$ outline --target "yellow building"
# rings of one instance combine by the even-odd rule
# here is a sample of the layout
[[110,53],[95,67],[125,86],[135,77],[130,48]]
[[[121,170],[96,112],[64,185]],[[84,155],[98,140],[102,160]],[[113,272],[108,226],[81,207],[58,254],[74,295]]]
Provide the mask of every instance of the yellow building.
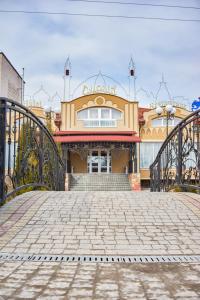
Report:
[[[56,142],[62,143],[63,151],[68,173],[113,173],[128,174],[132,189],[139,190],[141,181],[145,187],[149,185],[149,167],[155,158],[162,143],[166,137],[166,118],[157,114],[155,108],[140,108],[138,101],[130,101],[116,95],[99,92],[82,96],[67,102],[62,102],[61,107],[61,119],[60,130],[55,132],[54,137]],[[189,113],[184,107],[179,107],[175,103],[176,111],[171,121],[171,118],[168,125],[169,131],[182,119],[186,117]]]
[[137,151],[137,145],[140,140],[139,135],[138,112],[138,102],[130,102],[120,97],[108,94],[98,93],[81,97],[68,102],[63,102],[61,108],[61,130],[55,133],[55,140],[62,143],[64,147],[67,161],[69,165],[68,170],[75,173],[127,173],[138,172]]
[[[100,72],[79,84],[72,94],[69,91],[70,86],[71,74],[69,61],[67,61],[65,72],[67,82],[65,82],[64,97],[65,101],[61,102],[61,115],[57,114],[56,121],[57,129],[54,133],[54,137],[55,141],[61,143],[63,153],[63,157],[66,163],[66,174],[126,174],[129,179],[130,185],[133,190],[140,190],[141,183],[145,186],[149,186],[149,166],[154,160],[162,143],[165,139],[167,134],[166,129],[166,118],[164,111],[158,113],[156,109],[159,104],[162,108],[167,104],[173,106],[173,114],[168,122],[168,132],[180,121],[190,113],[184,106],[173,102],[157,104],[150,108],[141,107],[136,99],[135,86],[135,72],[132,60],[129,67],[129,92],[127,93],[120,83],[105,75]],[[66,88],[68,85],[68,94],[66,97]],[[163,78],[162,83],[165,83]]]

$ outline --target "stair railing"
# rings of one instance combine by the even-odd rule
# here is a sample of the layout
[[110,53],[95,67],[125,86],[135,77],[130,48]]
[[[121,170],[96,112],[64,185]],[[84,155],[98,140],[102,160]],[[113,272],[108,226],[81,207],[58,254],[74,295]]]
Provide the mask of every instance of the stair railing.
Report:
[[184,190],[194,192],[200,192],[200,110],[197,110],[181,121],[172,131],[168,136],[162,145],[154,162],[150,167],[150,183],[151,191],[167,191],[172,190],[179,191]]
[[51,134],[40,119],[33,114],[29,109],[15,101],[1,97],[0,100],[0,204],[4,203],[6,199],[14,195],[14,194],[33,189],[42,188],[52,190],[64,190],[65,167],[59,154],[58,149],[53,139]]

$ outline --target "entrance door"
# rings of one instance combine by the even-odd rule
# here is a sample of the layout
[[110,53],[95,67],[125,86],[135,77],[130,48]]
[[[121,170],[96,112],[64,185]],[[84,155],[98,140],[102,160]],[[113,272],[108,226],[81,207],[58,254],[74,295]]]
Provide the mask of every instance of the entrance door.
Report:
[[111,158],[110,151],[108,150],[101,150],[97,149],[99,150],[91,150],[88,156],[88,172],[91,173],[110,173],[111,171]]

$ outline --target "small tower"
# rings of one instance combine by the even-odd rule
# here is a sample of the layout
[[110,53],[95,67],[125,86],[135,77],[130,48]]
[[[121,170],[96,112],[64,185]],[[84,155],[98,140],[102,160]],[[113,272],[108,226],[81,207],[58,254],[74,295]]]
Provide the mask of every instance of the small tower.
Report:
[[71,96],[70,89],[71,75],[71,63],[69,57],[68,57],[65,63],[64,70],[64,77],[63,75],[64,81],[64,99],[62,100],[66,101],[70,101]]
[[129,100],[136,101],[136,79],[135,72],[136,68],[135,70],[135,65],[133,61],[132,56],[129,64]]

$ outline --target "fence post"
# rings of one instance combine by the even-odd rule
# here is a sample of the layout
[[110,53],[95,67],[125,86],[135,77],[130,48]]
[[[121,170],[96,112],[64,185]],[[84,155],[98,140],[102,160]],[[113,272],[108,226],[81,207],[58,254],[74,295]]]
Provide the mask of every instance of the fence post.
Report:
[[161,190],[161,177],[160,179],[161,173],[161,156],[160,156],[158,161],[157,170],[157,180],[156,187],[157,185],[156,189],[159,193]]
[[44,140],[43,131],[40,127],[39,131],[40,129],[39,140],[40,138],[39,146],[40,144],[39,159],[39,181],[42,185],[43,183],[43,173],[44,153],[43,155],[44,151]]
[[179,125],[178,134],[178,157],[177,170],[177,174],[176,179],[177,177],[177,183],[180,184],[182,183],[182,131],[180,126]]
[[5,196],[5,165],[6,147],[6,100],[4,99],[0,99],[0,205],[3,204]]

